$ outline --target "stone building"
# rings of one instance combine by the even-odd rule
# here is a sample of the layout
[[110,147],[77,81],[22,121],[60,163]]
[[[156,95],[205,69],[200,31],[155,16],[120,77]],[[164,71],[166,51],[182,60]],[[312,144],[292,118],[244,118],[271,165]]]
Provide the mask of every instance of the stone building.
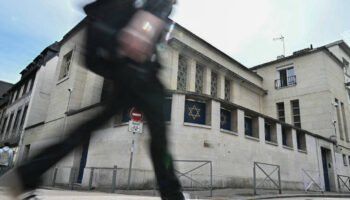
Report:
[[[1,122],[4,116],[7,104],[8,104],[8,96],[7,91],[11,88],[13,84],[2,81],[0,81],[0,122]],[[1,129],[0,131],[1,133]]]
[[[263,87],[270,92],[263,98],[263,113],[271,117],[277,118],[281,121],[291,124],[319,135],[336,141],[335,147],[337,164],[335,167],[338,174],[349,174],[350,152],[349,129],[350,123],[349,119],[350,115],[350,71],[349,73],[350,50],[349,46],[343,41],[339,41],[317,48],[311,47],[295,52],[290,56],[282,58],[251,68],[264,78]],[[324,154],[330,149],[322,146],[321,146]],[[288,143],[288,134],[286,130],[286,139],[285,143]]]
[[[24,127],[28,127],[44,120],[46,116],[46,111],[48,104],[50,95],[50,91],[53,86],[52,78],[57,64],[58,50],[59,50],[58,43],[54,43],[42,51],[21,73],[21,79],[9,89],[7,93],[8,97],[8,102],[4,110],[3,116],[0,122],[0,148],[6,143],[9,143],[14,152],[14,160],[17,160],[18,151],[18,147],[21,143],[22,136],[24,131]],[[23,150],[29,151],[29,149],[23,148]]]
[[[318,84],[325,85],[324,80],[330,80],[334,77],[326,77],[325,67],[315,70],[324,74],[321,84],[318,76],[309,76],[295,73],[298,77],[298,84],[288,89],[299,93],[295,96],[289,96],[289,91],[283,96],[277,93],[283,91],[282,88],[275,89],[276,67],[255,67],[256,73],[181,26],[176,24],[168,43],[157,46],[163,68],[159,75],[168,91],[166,105],[160,105],[166,107],[168,135],[172,151],[176,160],[212,161],[213,187],[253,187],[253,167],[254,161],[279,165],[281,170],[282,188],[287,189],[303,189],[302,170],[312,170],[320,172],[321,185],[328,185],[327,189],[334,191],[338,190],[337,174],[348,175],[350,171],[349,167],[339,164],[337,157],[342,156],[335,141],[330,138],[329,127],[323,127],[328,118],[321,122],[318,129],[313,123],[318,119],[309,119],[305,115],[304,106],[315,105],[309,110],[323,110],[324,105],[316,101],[322,97],[304,101],[302,92],[295,89],[299,87],[317,91]],[[83,20],[60,40],[60,49],[52,83],[53,87],[44,120],[26,125],[22,147],[26,155],[32,155],[42,147],[63,138],[71,130],[98,110],[108,84],[103,78],[84,68],[84,42],[85,20]],[[108,186],[112,180],[111,171],[102,169],[118,166],[117,187],[122,188],[127,186],[131,141],[135,139],[134,155],[131,188],[152,188],[154,184],[154,174],[148,154],[147,118],[145,121],[145,133],[134,135],[128,131],[128,115],[129,109],[125,109],[99,129],[91,139],[89,145],[76,150],[55,166],[58,170],[51,170],[47,173],[45,181],[50,184],[54,176],[57,183],[67,183],[70,178],[86,187],[89,183],[91,174],[93,174],[92,184],[96,187]],[[284,120],[276,115],[276,102],[288,102],[299,99],[299,104],[293,103],[295,110],[299,108],[301,121],[292,120],[286,108]],[[316,61],[329,63],[329,68],[341,69],[339,58],[319,49],[316,53],[308,53],[309,57],[316,56]],[[210,170],[203,168],[189,174],[193,178],[207,185],[210,181]],[[284,60],[288,64],[292,63],[289,59],[303,59],[308,62],[307,56],[294,57],[277,60],[275,65],[284,66],[276,63]],[[188,169],[193,163],[175,162],[178,169]],[[185,187],[193,186],[193,182],[181,178]],[[346,100],[341,95],[337,96],[339,105]],[[323,157],[330,168],[323,169]],[[72,175],[70,168],[78,169],[76,175]],[[256,174],[259,181],[265,177],[261,174]],[[264,187],[274,187],[269,181]],[[328,98],[329,107],[333,99]],[[270,69],[270,72],[262,73],[266,69]],[[91,171],[92,168],[101,170]]]

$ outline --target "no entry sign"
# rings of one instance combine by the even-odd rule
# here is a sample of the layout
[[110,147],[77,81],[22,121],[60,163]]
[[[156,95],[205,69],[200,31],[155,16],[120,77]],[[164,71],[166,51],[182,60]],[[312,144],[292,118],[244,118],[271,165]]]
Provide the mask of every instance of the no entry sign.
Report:
[[143,117],[141,112],[134,108],[132,108],[130,112],[130,118],[134,121],[138,122],[141,121]]

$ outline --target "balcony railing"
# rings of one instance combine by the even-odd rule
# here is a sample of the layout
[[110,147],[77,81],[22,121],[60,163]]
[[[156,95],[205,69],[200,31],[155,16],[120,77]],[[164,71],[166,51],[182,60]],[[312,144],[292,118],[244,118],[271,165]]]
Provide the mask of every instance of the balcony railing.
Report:
[[285,79],[287,80],[283,79],[279,79],[275,80],[275,88],[277,89],[285,87],[293,86],[296,85],[296,76],[294,75],[295,76],[290,76]]

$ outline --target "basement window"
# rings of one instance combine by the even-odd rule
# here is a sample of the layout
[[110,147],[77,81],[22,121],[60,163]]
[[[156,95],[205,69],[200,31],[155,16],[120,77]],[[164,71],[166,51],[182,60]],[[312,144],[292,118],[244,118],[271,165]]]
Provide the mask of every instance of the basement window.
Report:
[[305,133],[301,131],[297,131],[296,134],[297,132],[297,146],[299,150],[306,151],[306,140]]
[[259,138],[259,132],[258,117],[250,115],[245,115],[245,135],[248,136],[252,137]]
[[184,116],[184,122],[197,124],[206,125],[211,125],[211,103],[209,102],[202,101],[195,99],[186,99],[185,103]]
[[293,146],[292,134],[292,130],[293,129],[282,126],[282,142],[283,146],[289,147],[292,148]]
[[265,120],[265,141],[276,143],[277,143],[277,137],[276,126],[274,122],[272,122]]

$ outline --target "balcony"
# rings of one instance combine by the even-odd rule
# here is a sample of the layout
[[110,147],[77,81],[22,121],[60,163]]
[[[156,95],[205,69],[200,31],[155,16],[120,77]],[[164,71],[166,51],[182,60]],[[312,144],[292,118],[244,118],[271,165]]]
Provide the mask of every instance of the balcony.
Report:
[[286,79],[279,79],[275,80],[275,89],[278,89],[286,87],[295,86],[296,84],[296,76],[294,75],[295,76],[291,76],[284,78]]

